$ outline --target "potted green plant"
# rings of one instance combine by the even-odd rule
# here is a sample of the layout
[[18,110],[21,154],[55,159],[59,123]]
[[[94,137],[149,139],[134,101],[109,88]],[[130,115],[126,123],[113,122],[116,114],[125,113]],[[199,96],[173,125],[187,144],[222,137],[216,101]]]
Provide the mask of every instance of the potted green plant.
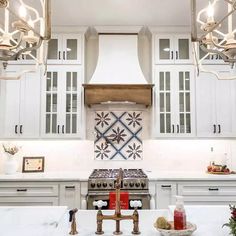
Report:
[[224,224],[222,227],[226,226],[230,228],[230,234],[234,236],[236,236],[236,206],[234,205],[229,205],[231,212],[231,217],[229,218],[229,222]]

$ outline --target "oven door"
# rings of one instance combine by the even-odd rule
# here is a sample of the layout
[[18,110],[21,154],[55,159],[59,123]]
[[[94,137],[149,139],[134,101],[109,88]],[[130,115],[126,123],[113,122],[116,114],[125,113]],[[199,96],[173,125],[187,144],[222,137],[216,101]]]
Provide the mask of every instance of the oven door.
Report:
[[[109,192],[89,192],[87,196],[87,209],[96,209],[98,208],[93,206],[93,202],[96,201],[101,200],[107,202],[107,206],[101,208],[104,209],[109,209]],[[141,201],[142,205],[143,206],[138,209],[150,209],[150,195],[147,193],[141,193],[129,192],[129,202],[132,200],[137,200]],[[130,203],[129,205],[129,209],[134,209],[130,207]]]

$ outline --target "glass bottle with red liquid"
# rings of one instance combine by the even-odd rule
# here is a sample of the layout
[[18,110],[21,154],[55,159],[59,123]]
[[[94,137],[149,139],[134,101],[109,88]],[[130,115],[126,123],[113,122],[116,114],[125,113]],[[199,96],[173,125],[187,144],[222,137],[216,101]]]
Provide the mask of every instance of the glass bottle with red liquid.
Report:
[[174,211],[174,229],[177,230],[182,230],[186,229],[186,215],[184,207],[183,197],[181,196],[176,196],[176,207]]

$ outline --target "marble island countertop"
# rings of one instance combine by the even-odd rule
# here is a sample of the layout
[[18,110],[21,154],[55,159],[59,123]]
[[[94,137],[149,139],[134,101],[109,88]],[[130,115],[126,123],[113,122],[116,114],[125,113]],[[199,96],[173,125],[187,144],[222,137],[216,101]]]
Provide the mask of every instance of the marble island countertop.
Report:
[[[13,175],[0,174],[0,181],[87,181],[89,176],[92,172],[92,170],[88,171],[77,171],[55,172],[33,173],[21,173],[19,172]],[[200,180],[213,181],[217,180],[221,181],[228,180],[236,181],[236,174],[224,175],[218,175],[208,174],[203,171],[189,172],[191,171],[162,171],[144,170],[148,177],[150,181],[191,181],[189,180],[195,181]]]
[[[0,216],[1,220],[0,222],[1,236],[17,236],[21,235],[28,236],[68,236],[70,231],[70,224],[68,221],[68,212],[65,207],[0,207]],[[222,225],[227,222],[230,216],[229,206],[186,206],[187,220],[197,225],[197,229],[191,236],[229,236],[229,229],[226,227],[222,228]],[[163,216],[169,220],[173,220],[173,206],[169,209],[159,210],[139,210],[139,218],[140,220],[139,227],[141,234],[139,235],[152,236],[160,236],[160,233],[152,226],[158,217]],[[97,210],[78,210],[76,217],[77,231],[79,232],[78,236],[95,236],[96,226],[96,218]],[[103,224],[104,236],[112,236],[115,229],[115,221],[105,220]],[[121,221],[121,230],[124,236],[131,236],[132,226],[133,228],[133,222],[129,220]],[[134,213],[131,210],[123,210],[122,214],[126,215]],[[113,214],[114,211],[103,210],[103,214]]]

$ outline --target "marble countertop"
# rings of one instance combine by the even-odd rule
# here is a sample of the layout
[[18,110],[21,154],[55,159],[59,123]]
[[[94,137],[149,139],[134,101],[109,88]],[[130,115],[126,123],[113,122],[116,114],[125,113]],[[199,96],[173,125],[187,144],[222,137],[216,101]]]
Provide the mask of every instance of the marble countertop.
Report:
[[[1,220],[0,222],[1,236],[18,236],[22,235],[27,236],[69,236],[70,228],[70,224],[68,221],[68,212],[67,207],[0,207],[0,216]],[[222,225],[227,222],[230,216],[229,206],[186,206],[187,220],[197,225],[197,229],[191,236],[229,236],[229,228],[226,227],[222,228]],[[160,236],[160,233],[152,226],[158,217],[163,216],[169,220],[173,220],[173,212],[174,206],[171,206],[170,209],[156,210],[139,210],[139,217],[140,221],[139,226],[141,233],[140,235],[151,236]],[[96,226],[96,218],[97,210],[78,210],[76,217],[77,230],[81,236],[95,236]],[[108,220],[104,220],[103,226],[104,236],[112,236],[115,229],[115,221]],[[124,236],[131,236],[133,224],[132,220],[121,221],[121,230]],[[122,215],[129,215],[134,212],[131,210],[123,210]],[[114,214],[114,211],[103,210],[104,215],[110,214],[108,215]]]
[[[186,171],[187,172],[181,171],[162,171],[144,170],[148,177],[150,181],[198,181],[196,180],[205,181],[216,181],[214,180],[221,181],[225,180],[230,181],[236,181],[236,174],[224,175],[216,175],[208,174],[203,171],[194,172]],[[93,172],[92,171],[77,171],[55,172],[33,173],[19,173],[11,175],[0,174],[0,181],[87,181],[89,176]]]
[[3,236],[48,236],[63,236],[67,235],[69,225],[68,222],[68,214],[67,207],[63,206],[53,206],[49,207],[45,206],[34,206],[27,207],[29,206],[21,207],[0,207],[0,235]]

